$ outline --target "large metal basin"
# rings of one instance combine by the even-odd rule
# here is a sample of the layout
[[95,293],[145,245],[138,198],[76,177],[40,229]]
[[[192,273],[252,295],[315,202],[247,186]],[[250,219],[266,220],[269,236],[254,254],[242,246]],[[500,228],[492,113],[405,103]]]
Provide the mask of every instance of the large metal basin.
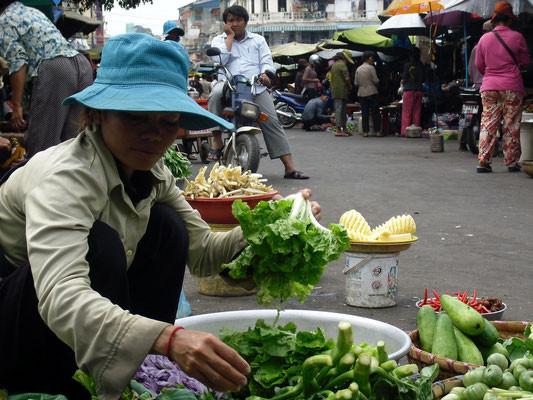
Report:
[[[294,322],[300,331],[314,331],[319,326],[325,331],[326,337],[336,339],[338,322],[345,320],[352,322],[355,343],[364,343],[375,344],[379,340],[385,341],[387,350],[389,354],[389,358],[397,360],[406,355],[411,345],[411,340],[407,333],[392,325],[372,319],[346,314],[319,311],[299,310],[285,310],[280,313],[278,324],[284,325],[289,322]],[[237,331],[246,331],[249,327],[253,327],[258,319],[263,319],[268,323],[273,323],[277,314],[277,310],[243,310],[204,314],[183,318],[176,320],[176,324],[189,329],[207,332],[218,336],[219,330],[224,327]]]

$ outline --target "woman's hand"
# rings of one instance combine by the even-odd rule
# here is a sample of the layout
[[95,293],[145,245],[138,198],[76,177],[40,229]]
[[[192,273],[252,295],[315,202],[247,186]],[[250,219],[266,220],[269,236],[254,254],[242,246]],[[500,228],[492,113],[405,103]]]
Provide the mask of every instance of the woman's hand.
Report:
[[11,124],[15,130],[20,131],[24,130],[26,127],[26,122],[23,118],[23,113],[22,106],[20,105],[13,105],[12,111],[12,115],[10,120]]
[[3,137],[0,137],[0,150],[3,151],[12,151],[11,146],[11,142],[7,139]]
[[[321,218],[321,207],[317,202],[313,201],[311,203],[311,207],[313,214],[318,222]],[[307,200],[311,199],[312,193],[310,189],[303,189],[298,192],[301,192],[306,200]],[[278,194],[273,197],[274,202],[275,201],[282,200],[283,198],[284,197]]]
[[[225,344],[213,335],[203,332],[184,329],[176,331],[171,339],[170,358],[188,375],[198,380],[207,386],[215,390],[225,392],[231,391],[236,392],[247,383],[246,375],[250,373],[250,366],[235,350]],[[154,346],[154,351],[158,342],[167,343],[174,326],[168,326],[162,333]]]

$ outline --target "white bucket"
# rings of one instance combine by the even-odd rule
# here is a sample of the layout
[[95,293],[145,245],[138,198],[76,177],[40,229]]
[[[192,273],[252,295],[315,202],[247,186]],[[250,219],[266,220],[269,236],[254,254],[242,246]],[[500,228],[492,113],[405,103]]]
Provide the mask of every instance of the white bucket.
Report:
[[343,272],[346,277],[346,303],[352,306],[371,308],[391,307],[396,305],[398,274],[398,264],[399,252],[393,253],[362,253],[346,252],[346,264]]
[[529,114],[523,113],[523,119],[520,126],[520,136],[521,156],[519,161],[529,160],[533,160],[533,114],[527,113]]

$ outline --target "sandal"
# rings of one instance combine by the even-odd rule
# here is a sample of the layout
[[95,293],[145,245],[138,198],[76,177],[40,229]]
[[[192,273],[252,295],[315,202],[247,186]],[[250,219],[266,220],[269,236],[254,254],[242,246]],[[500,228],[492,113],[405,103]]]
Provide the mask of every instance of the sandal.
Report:
[[193,161],[197,160],[197,157],[195,155],[191,154],[187,154],[187,158],[188,160]]
[[362,135],[363,137],[367,137],[370,135],[367,133],[363,133]]
[[490,173],[492,172],[492,168],[490,164],[485,164],[487,165],[478,165],[477,168],[477,173]]
[[209,148],[209,153],[207,159],[209,161],[219,161],[222,155],[222,148],[220,149],[215,149]]
[[310,177],[306,175],[302,172],[297,170],[293,170],[291,173],[287,174],[284,175],[284,178],[287,179],[309,179]]

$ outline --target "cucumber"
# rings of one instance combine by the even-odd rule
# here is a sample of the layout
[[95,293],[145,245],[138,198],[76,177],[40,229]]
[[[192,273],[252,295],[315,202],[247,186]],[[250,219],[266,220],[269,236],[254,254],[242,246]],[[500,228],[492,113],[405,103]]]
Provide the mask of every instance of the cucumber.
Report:
[[467,335],[473,336],[481,334],[484,330],[485,320],[478,311],[454,297],[447,295],[442,295],[440,298],[441,308],[448,314],[454,325],[460,330]]
[[422,350],[428,352],[432,352],[432,347],[435,327],[437,322],[437,314],[433,308],[429,305],[424,305],[419,309],[417,317],[419,336]]
[[493,346],[489,347],[485,347],[479,346],[478,347],[482,355],[484,360],[486,361],[490,355],[494,353],[498,353],[502,354],[506,357],[509,358],[509,354],[507,350],[501,343],[497,342]]
[[499,337],[498,332],[495,326],[488,320],[484,319],[485,321],[484,326],[484,330],[478,335],[470,337],[476,344],[480,346],[489,347],[493,345],[497,342]]
[[458,360],[458,354],[454,331],[454,327],[452,321],[448,315],[441,312],[437,320],[434,335],[432,349],[431,353],[437,356],[454,360]]
[[454,326],[454,332],[457,346],[458,356],[458,360],[468,363],[478,365],[484,365],[484,361],[483,357],[481,353],[474,342],[470,338]]

